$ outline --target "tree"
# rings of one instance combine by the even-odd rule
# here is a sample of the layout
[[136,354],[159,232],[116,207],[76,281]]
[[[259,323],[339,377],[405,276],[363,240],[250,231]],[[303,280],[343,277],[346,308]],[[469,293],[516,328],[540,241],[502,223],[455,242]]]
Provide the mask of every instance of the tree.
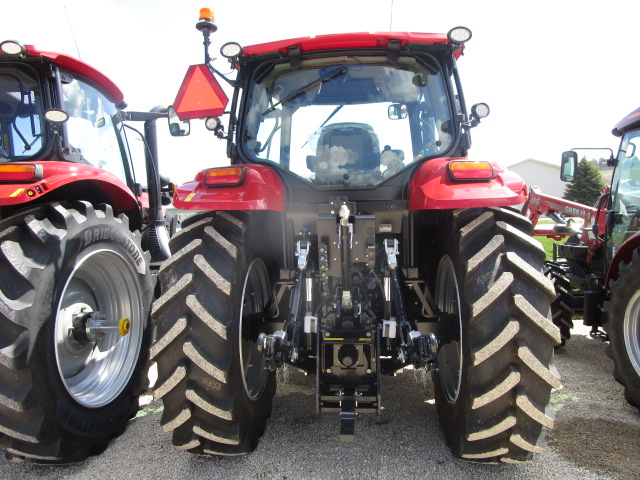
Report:
[[568,200],[591,206],[595,204],[602,192],[601,191],[604,183],[600,172],[594,164],[583,157],[579,162],[574,182],[567,185],[563,197]]

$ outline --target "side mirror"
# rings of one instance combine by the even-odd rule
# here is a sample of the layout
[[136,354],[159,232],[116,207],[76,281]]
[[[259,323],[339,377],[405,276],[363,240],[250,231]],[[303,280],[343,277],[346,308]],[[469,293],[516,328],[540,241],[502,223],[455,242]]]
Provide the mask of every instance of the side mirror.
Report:
[[394,120],[404,119],[408,116],[407,107],[405,104],[391,104],[388,108],[388,118]]
[[576,152],[572,151],[566,151],[562,153],[560,177],[562,181],[567,182],[574,182],[577,170],[578,160],[578,156]]
[[190,122],[188,119],[183,121],[178,116],[174,108],[169,106],[168,111],[168,117],[169,129],[171,136],[177,137],[186,136],[190,135]]

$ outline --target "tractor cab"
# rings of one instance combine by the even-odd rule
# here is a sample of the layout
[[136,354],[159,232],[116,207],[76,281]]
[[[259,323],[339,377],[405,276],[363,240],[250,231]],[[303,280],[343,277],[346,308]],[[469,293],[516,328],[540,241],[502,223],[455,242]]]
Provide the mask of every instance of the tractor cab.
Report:
[[[278,41],[243,48],[234,43],[222,45],[221,52],[238,72],[235,81],[218,75],[236,88],[237,94],[226,112],[227,98],[212,74],[219,73],[210,65],[191,66],[174,105],[181,119],[209,117],[206,124],[228,140],[231,164],[260,164],[276,169],[293,190],[306,191],[299,198],[309,194],[308,185],[319,191],[336,190],[340,191],[370,189],[386,182],[400,187],[422,162],[437,158],[465,157],[470,143],[469,129],[490,113],[487,104],[476,104],[467,115],[455,64],[471,34],[467,28],[458,27],[447,34],[371,33],[334,34]],[[224,137],[219,116],[223,111],[232,115],[228,134]]]
[[609,228],[611,237],[609,244],[612,257],[624,242],[640,230],[640,109],[636,109],[621,121],[613,130],[614,135],[622,137],[618,155],[615,161],[616,167],[613,177],[611,191],[614,216]]
[[[92,166],[107,170],[125,183],[131,178],[130,168],[122,160],[122,151],[126,138],[122,133],[125,116],[120,112],[125,106],[122,92],[97,71],[80,61],[63,55],[40,51],[31,46],[25,47],[15,42],[3,42],[3,53],[0,57],[0,161],[5,162],[32,160],[64,160]],[[51,67],[55,73],[53,77],[48,73]]]
[[[150,112],[126,112],[123,93],[109,78],[93,67],[68,55],[40,50],[8,39],[0,44],[0,198],[0,219],[7,218],[26,204],[34,205],[52,201],[80,199],[96,204],[109,203],[118,212],[127,214],[133,228],[143,229],[145,247],[152,251],[154,267],[169,256],[162,207],[171,203],[172,185],[168,179],[159,177],[155,121],[171,117],[168,107],[156,107]],[[170,126],[172,135],[182,135],[188,127],[187,123],[174,121]],[[135,122],[144,122],[144,134],[131,125]]]

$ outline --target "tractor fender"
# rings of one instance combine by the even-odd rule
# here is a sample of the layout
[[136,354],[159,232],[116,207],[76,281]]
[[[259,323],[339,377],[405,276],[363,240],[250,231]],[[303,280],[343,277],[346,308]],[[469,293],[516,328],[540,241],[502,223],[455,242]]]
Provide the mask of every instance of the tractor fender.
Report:
[[627,263],[631,262],[633,256],[633,252],[640,247],[640,232],[637,232],[626,240],[616,251],[610,264],[607,272],[605,285],[609,286],[609,282],[617,279],[619,274],[619,267],[620,263]]
[[[54,197],[59,200],[61,196],[54,193],[65,191],[64,200],[95,200],[99,203],[108,203],[119,211],[126,211],[139,210],[138,201],[129,187],[120,179],[108,171],[89,165],[55,161],[48,161],[36,164],[36,171],[34,179],[23,182],[0,183],[0,206],[6,206],[33,203],[40,203]],[[24,164],[35,165],[32,161]]]
[[491,180],[479,181],[453,181],[449,174],[448,165],[451,161],[467,161],[467,158],[437,158],[423,163],[419,166],[409,182],[409,210],[442,209],[450,209],[480,207],[497,207],[523,204],[527,199],[528,194],[524,180],[520,176],[498,164],[492,162],[493,174]]
[[212,211],[219,210],[267,210],[285,212],[285,188],[281,179],[273,169],[266,166],[250,164],[240,166],[244,172],[241,181],[233,185],[215,184],[207,183],[207,173],[218,169],[206,169],[197,174],[194,181],[188,182],[175,189],[173,200],[173,206],[179,209]]

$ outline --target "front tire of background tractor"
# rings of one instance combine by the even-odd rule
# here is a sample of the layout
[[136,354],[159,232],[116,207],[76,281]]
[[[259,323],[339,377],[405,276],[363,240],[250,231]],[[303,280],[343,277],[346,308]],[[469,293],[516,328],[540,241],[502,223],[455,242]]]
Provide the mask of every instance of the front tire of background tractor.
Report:
[[473,461],[488,462],[524,462],[541,449],[537,446],[543,426],[552,427],[553,415],[549,406],[551,389],[560,387],[560,381],[552,362],[554,346],[560,342],[560,334],[549,318],[550,303],[554,296],[553,287],[542,272],[544,253],[539,244],[531,238],[531,225],[525,218],[504,209],[467,210],[453,211],[444,232],[456,232],[456,242],[444,238],[439,242],[441,254],[435,277],[435,299],[440,311],[451,314],[456,324],[447,329],[451,340],[441,346],[437,359],[438,372],[434,373],[436,407],[445,437],[455,456]]
[[247,215],[240,212],[220,212],[192,217],[182,230],[171,239],[172,258],[163,263],[159,275],[162,295],[153,304],[152,318],[157,324],[158,339],[151,349],[151,357],[157,364],[159,374],[153,398],[163,400],[162,428],[173,433],[173,444],[179,449],[201,454],[226,455],[242,455],[254,450],[270,416],[275,388],[275,375],[264,370],[264,357],[257,349],[257,335],[256,322],[260,322],[270,297],[270,282],[266,267],[252,246],[261,238],[251,238]]
[[565,270],[562,265],[555,262],[545,262],[545,275],[550,279],[554,286],[555,296],[551,304],[552,316],[553,323],[559,328],[561,336],[561,346],[564,346],[571,336],[571,331],[573,327],[573,294],[572,296],[570,281]]
[[[0,373],[3,380],[0,386],[0,446],[6,449],[8,457],[16,459],[24,458],[35,463],[68,463],[82,460],[105,449],[109,440],[123,431],[127,422],[138,411],[138,398],[146,385],[146,363],[150,338],[148,318],[153,289],[148,256],[142,253],[139,234],[130,233],[127,216],[114,217],[110,206],[104,205],[96,209],[87,202],[54,203],[33,208],[0,222]],[[115,324],[122,332],[112,331]],[[97,327],[91,322],[104,323]]]
[[640,409],[640,250],[635,250],[631,262],[620,264],[618,279],[610,283],[610,301],[604,305],[607,312],[607,322],[605,327],[609,340],[607,353],[614,363],[614,378],[624,386],[625,399],[633,406]]

